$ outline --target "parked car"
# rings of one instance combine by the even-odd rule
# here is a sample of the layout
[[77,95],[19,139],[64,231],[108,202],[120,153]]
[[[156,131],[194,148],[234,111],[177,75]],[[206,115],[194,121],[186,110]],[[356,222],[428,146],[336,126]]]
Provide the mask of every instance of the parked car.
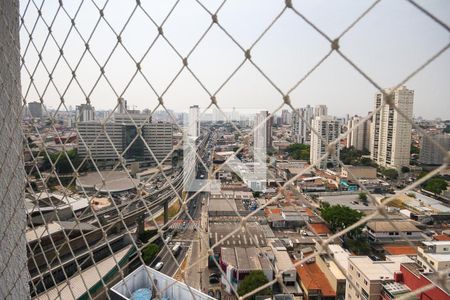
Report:
[[158,271],[161,270],[164,264],[163,262],[159,262],[155,265],[154,269]]

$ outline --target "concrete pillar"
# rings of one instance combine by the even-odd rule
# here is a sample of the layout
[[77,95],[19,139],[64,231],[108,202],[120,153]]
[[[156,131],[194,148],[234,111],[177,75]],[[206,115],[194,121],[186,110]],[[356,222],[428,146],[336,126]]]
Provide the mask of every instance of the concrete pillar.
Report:
[[4,270],[0,275],[0,299],[29,299],[28,283],[29,279],[27,264],[26,242],[24,233],[26,225],[26,217],[24,203],[25,176],[23,158],[23,148],[21,130],[21,97],[20,74],[19,31],[19,0],[0,0],[0,7],[0,167],[0,200],[2,209],[0,213],[0,270]]

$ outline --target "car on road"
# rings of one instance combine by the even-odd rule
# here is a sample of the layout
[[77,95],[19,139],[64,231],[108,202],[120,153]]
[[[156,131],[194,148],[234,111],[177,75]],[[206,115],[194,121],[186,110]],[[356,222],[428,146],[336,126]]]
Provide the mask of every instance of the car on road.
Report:
[[215,298],[219,300],[221,300],[221,291],[220,290],[216,290],[215,294]]
[[155,265],[154,269],[158,271],[161,270],[164,264],[163,262],[159,262]]

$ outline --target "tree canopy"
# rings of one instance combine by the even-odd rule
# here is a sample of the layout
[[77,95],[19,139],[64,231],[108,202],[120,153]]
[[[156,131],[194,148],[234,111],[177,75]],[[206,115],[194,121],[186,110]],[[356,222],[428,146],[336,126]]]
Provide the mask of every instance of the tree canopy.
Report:
[[[76,149],[66,150],[67,156],[64,153],[64,151],[50,154],[44,156],[44,168],[47,169],[52,167],[50,162],[56,163],[55,168],[56,172],[61,173],[72,173],[80,165],[82,161],[78,158]],[[86,166],[86,161],[83,166],[80,171],[84,170]],[[74,169],[72,167],[68,159],[72,162]]]
[[440,177],[434,177],[430,179],[424,184],[424,189],[438,195],[442,193],[442,191],[446,190],[448,185],[445,179],[444,179]]
[[364,192],[360,192],[358,195],[359,199],[364,202],[367,202],[368,198],[367,194]]
[[401,168],[401,172],[404,173],[409,173],[410,172],[410,168],[406,166],[402,166]]
[[396,169],[388,168],[381,168],[380,172],[386,177],[391,180],[393,180],[397,179],[399,175],[397,170]]
[[376,165],[371,159],[367,157],[363,157],[364,155],[368,155],[370,153],[366,150],[359,150],[355,149],[352,145],[352,147],[342,149],[340,152],[340,159],[344,164],[349,165],[353,165],[358,166],[356,165],[369,166],[376,166]]
[[160,250],[159,246],[157,244],[151,243],[142,250],[142,258],[146,264],[150,264],[156,256]]
[[[265,284],[269,282],[265,275],[263,271],[258,270],[256,271],[251,271],[240,283],[237,291],[240,296],[242,296]],[[260,291],[248,298],[249,299],[254,299],[258,295],[271,295],[272,293],[270,288],[267,288]]]
[[309,160],[310,158],[310,146],[305,144],[294,143],[296,144],[292,144],[287,147],[287,151],[293,159],[304,160]]
[[[330,225],[330,229],[335,232],[342,230],[358,221],[362,218],[363,214],[359,211],[350,208],[346,206],[339,205],[335,205],[331,206],[327,203],[327,204],[322,205],[320,210],[322,218]],[[359,235],[361,228],[354,229],[349,234],[350,237],[354,237]]]

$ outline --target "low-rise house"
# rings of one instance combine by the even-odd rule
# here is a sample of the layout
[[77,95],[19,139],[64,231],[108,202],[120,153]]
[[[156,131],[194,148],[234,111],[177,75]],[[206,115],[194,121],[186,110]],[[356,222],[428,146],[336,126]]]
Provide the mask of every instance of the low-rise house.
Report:
[[394,243],[403,241],[402,236],[404,236],[413,241],[419,241],[424,239],[422,231],[409,221],[373,221],[367,223],[366,227],[368,231],[369,242],[376,243]]
[[315,299],[328,300],[336,299],[336,291],[332,287],[325,274],[321,270],[319,266],[315,261],[310,263],[304,263],[297,266],[297,273],[299,277],[300,283],[303,290],[305,300],[311,300]]
[[[322,272],[323,272],[334,291],[336,291],[336,299],[345,299],[346,278],[345,276],[347,271],[348,265],[348,260],[350,253],[339,245],[335,244],[330,244],[328,247],[328,251],[324,251],[316,258],[316,262]],[[315,247],[318,248],[318,243]]]
[[221,281],[228,293],[232,293],[233,288],[237,290],[241,281],[251,272],[260,270],[263,271],[269,281],[273,280],[273,276],[274,272],[270,258],[273,254],[269,248],[265,247],[264,250],[254,247],[245,248],[237,247],[222,247],[220,252],[221,252],[219,263],[221,268],[225,275],[222,275]]

